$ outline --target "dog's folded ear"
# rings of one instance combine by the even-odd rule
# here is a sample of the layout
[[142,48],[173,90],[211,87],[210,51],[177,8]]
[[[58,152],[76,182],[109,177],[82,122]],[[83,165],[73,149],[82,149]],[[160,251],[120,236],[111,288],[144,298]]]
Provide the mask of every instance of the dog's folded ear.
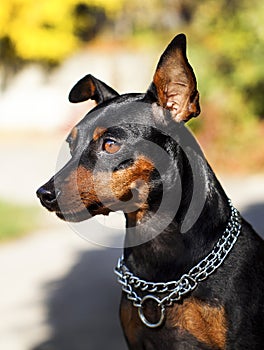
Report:
[[83,102],[89,99],[95,100],[97,104],[99,104],[105,101],[115,97],[119,95],[117,92],[106,84],[89,74],[84,77],[76,83],[69,93],[69,101],[73,103]]
[[148,91],[154,95],[159,105],[166,109],[170,110],[172,118],[177,122],[188,121],[190,118],[198,116],[200,112],[199,99],[199,94],[197,90],[197,85],[195,76],[193,70],[188,61],[186,54],[186,38],[184,34],[179,34],[174,38],[160,58],[154,77],[153,81]]

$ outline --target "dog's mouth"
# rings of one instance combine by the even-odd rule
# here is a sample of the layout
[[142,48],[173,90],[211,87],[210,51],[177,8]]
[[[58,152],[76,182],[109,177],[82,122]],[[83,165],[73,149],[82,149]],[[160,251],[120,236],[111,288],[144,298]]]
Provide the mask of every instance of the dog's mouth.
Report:
[[84,221],[97,215],[107,215],[112,211],[108,208],[107,208],[100,203],[94,203],[89,206],[89,207],[79,211],[74,212],[74,211],[67,212],[59,211],[55,211],[55,214],[61,219],[67,222],[79,222]]
[[80,222],[86,220],[91,216],[87,210],[83,210],[83,211],[75,213],[74,212],[70,213],[68,213],[56,212],[57,217],[58,217],[62,220],[68,222]]
[[41,188],[36,192],[42,206],[44,207],[49,211],[54,213],[61,219],[65,221],[72,222],[78,222],[86,220],[96,215],[108,215],[112,210],[107,207],[98,201],[89,201],[86,205],[80,200],[74,205],[70,205],[67,201],[63,201],[63,200],[60,196],[61,192],[58,192],[55,197],[51,191],[50,192],[44,188]]

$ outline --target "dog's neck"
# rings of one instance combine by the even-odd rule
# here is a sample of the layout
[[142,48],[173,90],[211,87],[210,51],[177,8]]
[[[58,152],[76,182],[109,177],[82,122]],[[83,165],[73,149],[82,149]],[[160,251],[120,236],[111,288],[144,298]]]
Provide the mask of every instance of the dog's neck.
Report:
[[[204,191],[204,200],[199,217],[187,231],[183,233],[182,228],[188,208],[192,200],[193,190],[190,191],[190,178],[191,180],[190,168],[186,167],[181,172],[182,199],[176,214],[171,221],[169,217],[168,208],[157,212],[155,203],[152,203],[148,211],[145,215],[140,211],[126,216],[128,233],[125,242],[127,247],[124,250],[124,257],[127,267],[136,275],[144,279],[153,281],[153,282],[174,280],[178,278],[201,260],[209,253],[213,246],[223,233],[230,215],[230,211],[227,198],[221,186],[215,176],[209,165],[205,162],[200,172],[200,176],[202,176],[206,185]],[[134,238],[143,237],[143,240],[147,234],[154,238],[140,245],[133,246]],[[167,221],[168,225],[160,232],[160,223]],[[148,222],[151,216],[151,225],[141,225],[140,223]]]

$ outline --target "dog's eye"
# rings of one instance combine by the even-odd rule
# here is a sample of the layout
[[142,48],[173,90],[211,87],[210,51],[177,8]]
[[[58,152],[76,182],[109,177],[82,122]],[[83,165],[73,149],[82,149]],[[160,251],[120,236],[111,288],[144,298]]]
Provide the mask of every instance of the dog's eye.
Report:
[[107,152],[108,153],[113,154],[119,151],[121,147],[121,145],[117,142],[114,140],[110,139],[106,139],[103,144],[103,150]]

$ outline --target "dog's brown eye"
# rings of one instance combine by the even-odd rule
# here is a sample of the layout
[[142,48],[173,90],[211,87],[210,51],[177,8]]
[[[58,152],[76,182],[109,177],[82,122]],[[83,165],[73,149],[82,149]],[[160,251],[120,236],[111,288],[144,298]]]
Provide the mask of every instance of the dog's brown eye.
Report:
[[104,141],[103,146],[103,150],[107,152],[108,153],[113,154],[119,151],[119,150],[121,146],[121,145],[114,140],[110,139],[108,139]]

